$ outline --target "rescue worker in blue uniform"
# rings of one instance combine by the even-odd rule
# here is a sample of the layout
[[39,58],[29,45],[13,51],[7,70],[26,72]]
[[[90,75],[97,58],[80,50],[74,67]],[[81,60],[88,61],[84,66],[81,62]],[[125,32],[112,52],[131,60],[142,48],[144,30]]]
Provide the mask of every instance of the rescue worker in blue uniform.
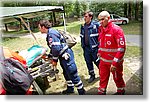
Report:
[[98,33],[99,23],[95,21],[91,20],[93,19],[93,12],[89,11],[86,11],[84,14],[84,21],[85,21],[84,25],[81,26],[81,30],[80,34],[81,40],[81,45],[83,49],[83,53],[85,60],[88,70],[90,77],[88,81],[90,83],[94,81],[95,77],[93,62],[94,62],[94,63],[97,67],[98,69],[99,64],[100,60],[99,62],[99,57],[97,56],[98,48]]
[[68,47],[69,46],[65,43],[65,39],[63,37],[58,31],[51,28],[51,23],[47,20],[40,20],[39,25],[39,29],[41,33],[46,33],[47,35],[46,42],[47,40],[47,45],[49,46],[53,61],[52,62],[53,66],[56,66],[59,58],[60,64],[63,70],[63,74],[65,79],[67,83],[67,89],[62,92],[62,94],[67,94],[74,93],[74,86],[76,86],[78,91],[79,95],[83,95],[85,94],[85,90],[82,82],[78,74],[77,67],[75,63],[74,56],[72,49]]

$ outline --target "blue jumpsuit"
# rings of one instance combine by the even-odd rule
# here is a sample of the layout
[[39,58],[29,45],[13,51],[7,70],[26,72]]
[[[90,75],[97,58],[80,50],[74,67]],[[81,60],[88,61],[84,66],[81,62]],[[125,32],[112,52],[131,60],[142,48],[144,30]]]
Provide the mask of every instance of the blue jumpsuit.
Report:
[[[99,65],[99,61],[100,63],[98,56],[97,57],[98,49],[98,44],[99,46],[98,37],[98,30],[99,26],[98,22],[93,21],[92,20],[88,26],[85,24],[81,26],[81,30],[80,34],[81,40],[81,45],[83,49],[84,56],[86,63],[88,69],[89,75],[95,75],[94,70],[93,61],[98,68]],[[86,33],[87,35],[85,35]],[[87,38],[85,37],[87,36]],[[87,43],[86,41],[87,40]]]
[[[79,94],[84,94],[84,91],[83,84],[79,76],[77,71],[77,67],[75,63],[74,56],[72,49],[71,49],[67,46],[63,37],[58,31],[51,28],[48,30],[47,39],[46,37],[47,43],[48,45],[51,50],[51,52],[50,52],[52,55],[53,60],[57,62],[59,58],[60,64],[63,70],[63,74],[65,79],[67,83],[67,90],[74,91],[74,86],[76,86]],[[65,54],[66,54],[70,57],[67,59],[66,59],[62,56]]]

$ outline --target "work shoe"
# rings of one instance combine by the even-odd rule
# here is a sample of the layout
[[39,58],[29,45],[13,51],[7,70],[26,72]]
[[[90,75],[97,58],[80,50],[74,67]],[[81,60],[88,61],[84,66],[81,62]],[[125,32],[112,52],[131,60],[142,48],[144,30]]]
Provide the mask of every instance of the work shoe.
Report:
[[104,88],[100,88],[99,86],[98,91],[98,95],[106,95],[106,89]]
[[76,89],[78,90],[78,94],[81,95],[85,95],[85,89],[83,88],[81,89]]
[[67,89],[63,91],[62,94],[70,94],[74,93],[74,88],[73,90]]
[[88,81],[88,83],[92,83],[95,79],[95,75],[91,75]]
[[125,95],[125,90],[121,90],[123,91],[117,92],[113,95]]
[[99,92],[98,91],[98,95],[106,95],[106,92],[103,93]]

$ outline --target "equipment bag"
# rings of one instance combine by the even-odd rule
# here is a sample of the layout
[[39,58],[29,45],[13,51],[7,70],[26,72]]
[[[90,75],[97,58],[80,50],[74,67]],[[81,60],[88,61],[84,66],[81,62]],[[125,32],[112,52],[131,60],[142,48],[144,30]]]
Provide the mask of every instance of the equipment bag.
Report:
[[6,90],[6,94],[13,95],[21,95],[26,94],[27,91],[30,87],[33,81],[33,78],[32,77],[19,61],[15,60],[11,58],[9,58],[5,59],[2,63],[2,67],[0,72],[1,76],[2,83],[5,90]]
[[67,44],[69,48],[71,48],[75,45],[76,45],[77,42],[75,37],[71,36],[70,34],[65,32],[66,31],[58,30],[59,33],[64,37],[65,41]]

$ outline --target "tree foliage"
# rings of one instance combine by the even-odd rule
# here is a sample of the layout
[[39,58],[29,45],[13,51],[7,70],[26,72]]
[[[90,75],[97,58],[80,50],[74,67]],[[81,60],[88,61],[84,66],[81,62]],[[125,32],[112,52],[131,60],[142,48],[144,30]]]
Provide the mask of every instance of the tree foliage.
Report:
[[[108,0],[104,1],[100,0],[100,1],[85,0],[79,1],[81,0],[76,0],[72,1],[68,0],[63,1],[57,0],[44,1],[45,0],[38,0],[30,2],[28,1],[23,2],[19,1],[14,2],[12,1],[6,2],[2,2],[3,5],[1,6],[7,7],[32,6],[63,6],[65,11],[65,17],[69,19],[70,17],[71,19],[75,17],[79,18],[83,17],[83,12],[87,10],[87,9],[91,10],[94,14],[94,19],[98,19],[97,18],[98,15],[101,11],[106,10],[110,13],[118,14],[118,15],[122,16],[127,17],[131,20],[142,20],[143,18],[143,1],[139,0],[127,0],[126,2],[123,0],[121,0],[117,2],[108,2],[112,0]],[[51,20],[53,20],[53,19],[51,15],[53,14],[51,13],[48,15],[44,15],[41,17],[30,19],[30,21],[35,22],[39,20],[39,18],[43,18],[45,17]],[[58,20],[61,15],[56,13],[56,19],[58,16]]]

